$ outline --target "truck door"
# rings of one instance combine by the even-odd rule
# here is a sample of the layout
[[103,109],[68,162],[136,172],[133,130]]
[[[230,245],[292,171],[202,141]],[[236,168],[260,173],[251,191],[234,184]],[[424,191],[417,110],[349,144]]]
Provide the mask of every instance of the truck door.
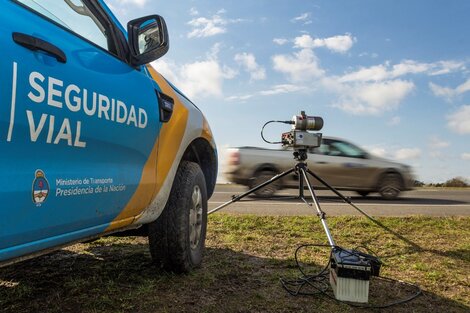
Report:
[[[155,145],[160,128],[159,113],[154,83],[149,79],[144,69],[130,67],[123,59],[123,45],[119,44],[118,30],[108,15],[98,4],[102,1],[58,0],[23,1],[2,1],[0,12],[0,45],[2,53],[0,60],[0,208],[0,261],[103,232],[116,223],[129,224],[142,207],[131,208],[132,214],[122,214],[141,181],[144,168],[155,168],[149,156],[155,156]],[[146,176],[145,183],[150,185],[156,183],[156,172]]]
[[[332,173],[334,171],[334,167],[331,163],[330,157],[328,155],[328,145],[325,144],[325,140],[323,140],[322,146],[309,149],[308,153],[308,164],[311,171],[312,171],[321,178],[325,181],[332,186],[336,187],[338,182],[336,178]],[[312,177],[312,182],[315,187],[326,187],[321,183]]]
[[314,167],[321,171],[324,176],[325,181],[334,186],[341,188],[367,187],[367,177],[371,170],[370,162],[365,157],[366,153],[361,149],[345,141],[334,139],[324,139],[321,147],[317,150],[320,154],[313,157],[316,161]]

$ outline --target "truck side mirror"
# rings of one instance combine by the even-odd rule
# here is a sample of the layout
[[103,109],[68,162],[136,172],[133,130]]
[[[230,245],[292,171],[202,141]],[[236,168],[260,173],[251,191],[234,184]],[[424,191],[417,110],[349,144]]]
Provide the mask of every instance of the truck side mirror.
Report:
[[156,15],[151,15],[130,21],[127,26],[128,30],[128,37],[131,56],[130,61],[133,66],[138,66],[149,63],[165,55],[169,49],[169,39],[167,27],[163,17]]

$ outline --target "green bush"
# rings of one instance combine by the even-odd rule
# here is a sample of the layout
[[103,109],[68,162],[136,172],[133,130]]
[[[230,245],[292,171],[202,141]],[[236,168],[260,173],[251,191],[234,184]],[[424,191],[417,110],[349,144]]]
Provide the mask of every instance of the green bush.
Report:
[[456,177],[446,181],[443,185],[445,187],[468,187],[469,185],[468,183],[464,178],[460,177]]

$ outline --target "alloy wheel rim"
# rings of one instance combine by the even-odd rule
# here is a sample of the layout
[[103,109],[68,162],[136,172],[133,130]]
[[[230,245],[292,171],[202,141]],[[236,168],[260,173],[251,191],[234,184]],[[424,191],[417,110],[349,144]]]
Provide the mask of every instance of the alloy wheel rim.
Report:
[[195,250],[198,246],[201,238],[202,226],[202,217],[203,213],[202,198],[202,193],[200,187],[196,185],[193,190],[192,195],[190,213],[189,219],[190,225],[190,241],[191,249]]

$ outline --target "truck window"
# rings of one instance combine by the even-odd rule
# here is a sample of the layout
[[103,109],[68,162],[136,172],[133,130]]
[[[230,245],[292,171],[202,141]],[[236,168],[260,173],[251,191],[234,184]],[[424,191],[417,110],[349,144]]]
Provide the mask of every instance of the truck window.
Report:
[[324,155],[345,157],[358,158],[363,158],[366,154],[363,150],[356,146],[352,144],[346,142],[328,139],[323,139],[321,146],[309,149],[309,153]]
[[105,28],[81,0],[16,0],[36,12],[50,19],[64,27],[108,51],[110,51]]
[[310,147],[309,152],[315,154],[328,155],[329,153],[329,145],[324,142],[318,147],[311,148]]
[[330,155],[341,156],[355,158],[360,158],[364,156],[364,151],[357,147],[353,145],[346,142],[336,141],[332,141],[328,144],[330,144]]

